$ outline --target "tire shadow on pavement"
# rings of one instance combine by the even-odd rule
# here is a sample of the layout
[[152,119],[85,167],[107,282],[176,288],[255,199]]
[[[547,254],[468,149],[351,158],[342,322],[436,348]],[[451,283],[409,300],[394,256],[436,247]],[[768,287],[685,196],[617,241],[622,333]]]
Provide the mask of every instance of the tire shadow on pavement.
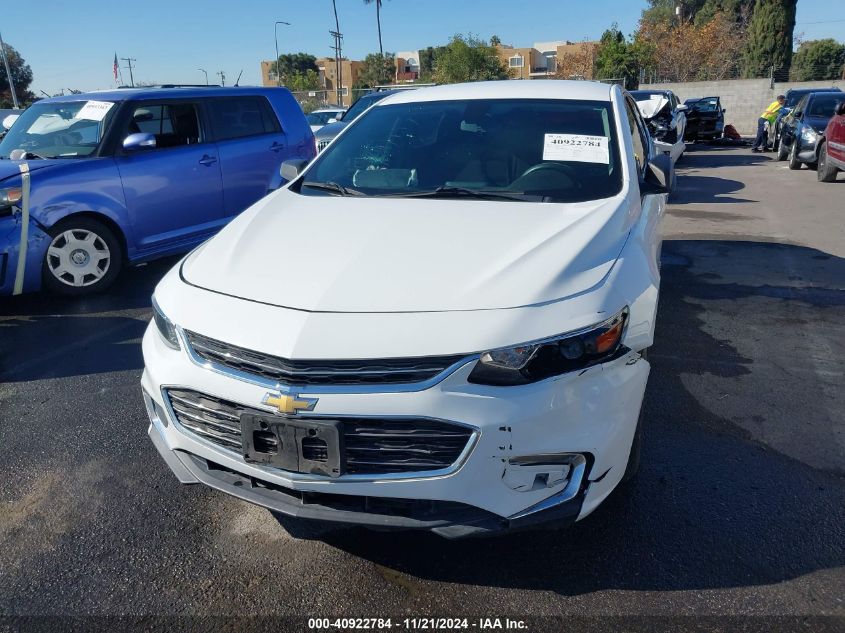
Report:
[[662,292],[655,344],[651,351],[652,374],[645,399],[646,423],[640,475],[628,494],[613,494],[593,515],[565,530],[515,533],[493,538],[447,541],[426,533],[382,533],[353,528],[315,531],[310,536],[390,570],[425,580],[496,587],[553,591],[563,595],[578,595],[606,589],[639,590],[677,590],[743,587],[772,584],[845,565],[845,483],[841,442],[845,403],[840,392],[845,340],[845,260],[810,248],[779,244],[723,241],[665,242]]

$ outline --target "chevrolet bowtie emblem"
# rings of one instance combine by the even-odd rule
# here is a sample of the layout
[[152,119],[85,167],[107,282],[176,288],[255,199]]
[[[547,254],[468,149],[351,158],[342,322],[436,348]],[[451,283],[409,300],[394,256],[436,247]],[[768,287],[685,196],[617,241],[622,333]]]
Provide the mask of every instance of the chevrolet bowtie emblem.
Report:
[[299,411],[312,411],[319,399],[299,398],[295,395],[267,393],[263,398],[262,403],[276,408],[280,413],[296,415]]

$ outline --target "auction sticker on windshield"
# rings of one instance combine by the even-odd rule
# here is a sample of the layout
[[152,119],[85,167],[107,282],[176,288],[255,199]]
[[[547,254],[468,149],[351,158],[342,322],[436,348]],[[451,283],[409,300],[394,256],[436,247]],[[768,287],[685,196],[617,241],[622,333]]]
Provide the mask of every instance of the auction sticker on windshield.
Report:
[[569,134],[546,133],[544,137],[543,160],[584,162],[610,164],[608,138],[604,136],[596,136]]
[[95,121],[102,121],[114,104],[112,102],[92,101],[87,101],[83,107],[79,111],[74,118]]

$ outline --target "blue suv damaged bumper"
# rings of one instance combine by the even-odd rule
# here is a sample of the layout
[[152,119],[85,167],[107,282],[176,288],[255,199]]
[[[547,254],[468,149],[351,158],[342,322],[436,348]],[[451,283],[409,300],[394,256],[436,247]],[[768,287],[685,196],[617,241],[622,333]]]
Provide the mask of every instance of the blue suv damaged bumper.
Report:
[[14,295],[16,282],[20,278],[20,293],[39,291],[41,284],[41,266],[50,241],[50,236],[43,231],[39,225],[30,218],[25,245],[25,256],[23,262],[23,266],[19,266],[20,254],[22,245],[22,216],[18,213],[10,216],[0,217],[0,296]]

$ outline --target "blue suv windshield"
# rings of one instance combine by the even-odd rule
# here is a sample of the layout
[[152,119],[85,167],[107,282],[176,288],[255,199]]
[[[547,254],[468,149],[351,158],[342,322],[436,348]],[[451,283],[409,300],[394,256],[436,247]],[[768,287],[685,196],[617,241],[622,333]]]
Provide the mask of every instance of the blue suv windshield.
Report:
[[75,158],[89,156],[97,150],[116,109],[114,101],[83,101],[36,103],[22,113],[0,143],[0,158],[8,160],[11,152],[18,149],[26,151],[30,155],[43,158]]

